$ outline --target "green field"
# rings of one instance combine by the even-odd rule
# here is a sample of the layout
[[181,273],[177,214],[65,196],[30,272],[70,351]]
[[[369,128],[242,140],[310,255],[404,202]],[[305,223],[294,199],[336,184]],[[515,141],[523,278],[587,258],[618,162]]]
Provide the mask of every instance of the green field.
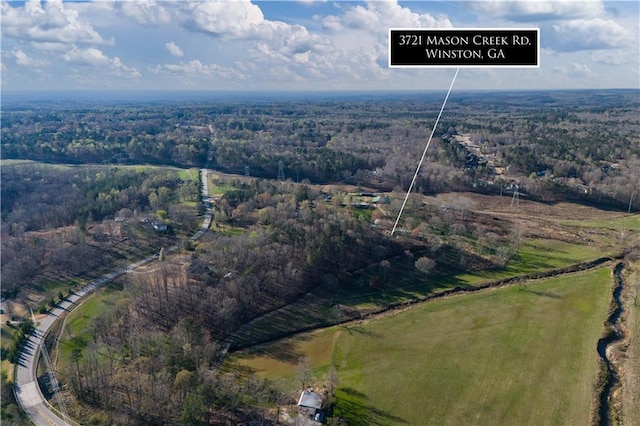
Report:
[[110,309],[116,304],[118,300],[127,296],[124,292],[118,289],[118,284],[114,283],[107,287],[99,290],[94,294],[90,296],[77,308],[71,312],[64,323],[65,328],[62,333],[62,337],[59,348],[58,371],[64,371],[64,367],[70,362],[72,353],[74,349],[84,349],[89,342],[93,339],[92,334],[92,328],[89,326],[92,321],[102,313]]
[[[14,333],[12,328],[5,324],[0,324],[0,344],[3,349],[7,348],[11,345],[13,338]],[[13,364],[10,363],[9,360],[3,360],[0,364],[0,371],[5,372],[10,381],[13,381]]]
[[625,351],[623,371],[623,393],[622,406],[623,424],[637,424],[640,419],[640,309],[640,262],[636,262],[629,268],[632,272],[625,277],[625,285],[627,289],[627,302],[625,306],[627,319],[625,324],[629,332],[629,347]]
[[186,180],[190,180],[199,181],[199,169],[195,168],[190,168],[192,169],[177,169],[178,171],[178,175],[181,179]]
[[36,161],[19,159],[2,159],[0,162],[0,166],[24,166],[28,165],[33,166],[33,165],[38,166],[46,166],[51,168],[64,169],[68,169],[75,166],[70,165],[60,164],[56,164],[44,163]]
[[257,319],[248,327],[241,330],[235,336],[237,343],[272,338],[302,327],[324,324],[336,317],[333,307],[336,302],[353,309],[360,310],[379,309],[394,303],[415,300],[425,296],[458,286],[478,286],[493,280],[562,267],[597,258],[608,254],[592,246],[573,244],[555,240],[536,239],[523,243],[518,256],[509,263],[506,268],[472,273],[458,273],[431,275],[426,275],[413,268],[414,259],[410,259],[405,256],[391,260],[392,265],[388,280],[376,289],[367,285],[370,277],[377,274],[377,268],[354,275],[355,284],[344,287],[337,291],[328,291],[321,288],[291,304]]
[[[504,268],[472,272],[443,272],[439,274],[425,275],[417,270],[413,266],[414,259],[398,259],[393,262],[389,283],[376,292],[371,290],[346,292],[338,296],[341,302],[360,309],[386,305],[390,303],[413,299],[426,295],[430,293],[459,286],[478,286],[491,281],[535,272],[539,272],[564,267],[608,255],[599,248],[594,246],[574,244],[556,240],[537,239],[524,242],[518,253]],[[439,260],[437,254],[434,259]]]
[[336,327],[278,342],[248,354],[237,355],[234,359],[237,365],[256,370],[269,377],[282,376],[293,377],[298,358],[307,356],[319,379],[332,363],[337,369],[340,383],[334,416],[346,417],[351,425],[382,424],[448,424],[455,425],[588,424],[597,362],[596,343],[601,335],[610,297],[612,279],[610,268],[599,269],[531,283],[521,288],[516,286],[453,297],[417,306],[404,313],[356,326]]
[[237,189],[236,186],[230,183],[225,179],[214,173],[209,173],[208,178],[208,187],[209,195],[214,196],[219,196],[227,192],[232,190]]
[[557,268],[563,267],[594,259],[612,254],[603,251],[601,247],[569,243],[557,240],[543,239],[528,240],[521,246],[517,256],[508,263],[504,269],[498,270],[456,274],[453,278],[463,284],[477,285],[487,281]]
[[568,225],[592,228],[601,228],[615,230],[621,230],[640,231],[640,215],[636,214],[612,219],[601,220],[569,221],[563,221],[563,223]]

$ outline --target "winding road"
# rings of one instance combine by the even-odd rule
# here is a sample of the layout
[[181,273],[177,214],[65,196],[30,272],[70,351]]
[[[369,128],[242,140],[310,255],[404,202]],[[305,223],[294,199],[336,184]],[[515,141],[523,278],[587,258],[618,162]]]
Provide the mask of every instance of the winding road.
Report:
[[[90,293],[119,277],[141,266],[157,260],[158,255],[154,255],[107,274],[91,282],[59,303],[57,307],[50,311],[45,317],[40,319],[35,330],[30,336],[20,353],[15,378],[14,392],[18,403],[36,426],[64,426],[77,423],[70,419],[65,420],[55,412],[43,395],[38,384],[36,372],[38,361],[46,335],[56,321],[62,317],[65,312],[70,312],[82,303]],[[212,221],[212,211],[208,188],[208,169],[200,169],[202,199],[205,206],[204,220],[200,229],[192,236],[190,240],[197,240],[208,230]],[[177,250],[177,245],[168,249],[168,252]]]

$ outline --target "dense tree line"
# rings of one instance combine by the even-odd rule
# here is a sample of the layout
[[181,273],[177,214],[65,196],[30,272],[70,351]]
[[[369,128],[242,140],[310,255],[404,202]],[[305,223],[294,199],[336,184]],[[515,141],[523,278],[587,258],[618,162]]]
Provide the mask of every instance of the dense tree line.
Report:
[[16,363],[19,361],[18,357],[29,336],[35,329],[33,322],[30,320],[26,320],[16,326],[11,324],[11,327],[15,329],[13,333],[13,337],[11,343],[6,350],[2,347],[2,360],[8,359],[11,363]]
[[28,424],[28,420],[25,418],[26,416],[20,409],[15,399],[13,389],[13,385],[8,378],[5,369],[0,374],[0,420],[4,426],[20,426]]
[[[97,162],[174,164],[184,166],[201,166],[209,159],[220,169],[270,178],[278,177],[281,164],[286,178],[316,182],[342,181],[375,184],[381,188],[408,187],[441,102],[438,93],[311,100],[232,100],[186,104],[181,102],[110,105],[91,103],[73,108],[56,104],[11,104],[4,107],[2,126],[3,157],[75,163]],[[611,91],[482,94],[456,93],[449,101],[418,185],[426,193],[478,189],[478,181],[495,181],[528,179],[532,173],[547,171],[560,185],[557,191],[549,184],[544,192],[561,199],[564,187],[569,187],[574,195],[588,186],[599,195],[590,201],[622,205],[630,196],[623,174],[637,181],[633,162],[640,150],[637,91]],[[485,154],[496,158],[496,164],[508,170],[507,176],[496,177],[492,168],[469,166],[467,149],[447,142],[447,134],[470,134]],[[525,181],[533,193],[540,192],[540,184]]]
[[[20,104],[3,110],[2,135],[3,158],[17,158],[51,162],[72,163],[91,163],[110,162],[172,164],[187,166],[202,165],[206,159],[209,132],[206,126],[182,125],[190,116],[189,108],[179,113],[165,106],[149,109],[136,106],[129,107],[115,106],[110,107],[102,106],[70,107],[57,104],[50,105],[24,106]],[[192,119],[197,120],[196,114]]]
[[[129,275],[124,285],[128,298],[90,323],[92,340],[76,351],[65,375],[75,396],[103,410],[105,424],[234,424],[273,417],[268,410],[288,399],[273,383],[217,370],[221,341],[259,315],[287,304],[321,284],[334,290],[352,284],[351,272],[364,270],[365,285],[376,287],[389,276],[392,256],[408,256],[411,267],[423,274],[436,274],[447,268],[470,270],[504,266],[517,251],[520,231],[473,213],[473,201],[459,196],[442,205],[425,205],[411,197],[397,234],[412,240],[407,247],[378,230],[390,228],[400,207],[397,198],[388,206],[362,214],[341,196],[325,194],[315,186],[292,182],[345,182],[403,193],[408,188],[441,102],[440,96],[425,94],[412,96],[302,101],[216,102],[196,104],[166,103],[64,107],[11,105],[3,113],[2,140],[3,158],[24,158],[67,163],[112,163],[104,166],[53,167],[30,164],[2,165],[2,289],[16,289],[47,271],[55,275],[81,275],[137,246],[143,235],[155,236],[149,247],[176,241],[173,237],[153,234],[148,222],[157,216],[186,231],[195,227],[195,211],[177,203],[198,200],[198,183],[180,180],[174,172],[129,169],[121,163],[147,163],[210,166],[224,170],[274,179],[283,171],[286,182],[264,180],[236,181],[214,205],[214,229],[194,245],[185,240],[187,264],[170,262],[163,252],[154,270]],[[575,199],[625,207],[640,181],[638,104],[632,91],[500,95],[462,94],[451,99],[416,182],[416,191],[425,194],[470,190],[498,193],[515,187],[528,196],[543,199]],[[471,139],[477,152],[457,140],[462,133]]]
[[347,209],[339,208],[322,200],[322,194],[303,185],[283,184],[277,186],[270,182],[255,181],[224,196],[216,210],[216,216],[231,224],[242,226],[246,231],[239,235],[229,236],[215,233],[207,237],[198,245],[184,279],[173,284],[163,279],[134,286],[136,303],[150,320],[168,329],[185,316],[192,318],[218,338],[222,338],[249,319],[290,301],[320,284],[325,275],[333,275],[337,281],[349,272],[380,261],[385,257],[402,252],[400,245],[371,230],[369,222],[359,220]]
[[206,235],[196,247],[188,264],[174,263],[163,256],[152,270],[129,275],[124,287],[129,297],[92,322],[90,328],[94,340],[75,352],[67,375],[71,388],[79,398],[103,409],[110,422],[119,421],[129,424],[233,424],[242,420],[275,421],[274,412],[270,409],[292,401],[291,396],[274,384],[247,374],[237,375],[217,370],[215,366],[221,350],[220,342],[237,328],[259,315],[284,305],[319,285],[341,285],[348,273],[402,252],[398,243],[371,229],[368,221],[358,220],[350,209],[329,203],[321,192],[304,185],[256,180],[226,194],[215,209],[226,225],[242,225],[243,233],[231,236],[214,232]]
[[120,256],[118,251],[127,247],[143,251],[155,246],[165,237],[153,232],[150,225],[139,222],[146,214],[156,218],[157,212],[165,212],[175,227],[183,227],[190,232],[197,224],[197,219],[177,204],[181,202],[197,202],[199,198],[199,186],[196,180],[182,181],[174,170],[154,169],[137,170],[125,167],[99,166],[65,167],[29,163],[2,166],[2,258],[3,294],[11,294],[31,284],[34,279],[51,274],[59,277],[84,275],[92,272],[101,265]]
[[9,233],[16,234],[26,231],[37,231],[71,225],[77,222],[85,224],[89,221],[100,221],[107,217],[113,218],[122,208],[137,211],[168,209],[169,205],[182,201],[197,201],[199,193],[198,183],[193,180],[186,182],[181,181],[175,172],[171,172],[149,169],[142,171],[125,167],[81,166],[75,167],[54,167],[31,163],[6,166],[2,167],[1,209],[3,225]]
[[178,424],[187,425],[232,424],[254,420],[275,420],[268,410],[277,405],[291,402],[288,395],[272,383],[256,377],[245,379],[231,372],[217,371],[217,360],[221,352],[217,344],[200,325],[187,318],[173,324],[168,330],[147,321],[133,305],[124,300],[89,323],[94,338],[82,349],[75,349],[65,375],[70,389],[82,400],[103,410],[92,419],[97,423],[135,425],[150,424],[163,425]]
[[[216,225],[194,248],[188,263],[179,263],[162,255],[150,270],[129,274],[123,287],[127,296],[91,322],[87,329],[94,340],[78,345],[65,376],[77,397],[101,409],[104,423],[143,424],[235,424],[242,421],[276,422],[276,407],[294,402],[291,388],[283,390],[278,384],[259,379],[247,372],[235,373],[219,369],[217,364],[222,352],[226,351],[225,339],[256,317],[285,305],[318,286],[337,292],[343,286],[354,286],[354,272],[370,278],[369,287],[385,281],[391,267],[390,258],[407,256],[413,259],[412,247],[420,254],[410,263],[423,274],[440,273],[446,269],[474,270],[503,266],[515,251],[512,233],[507,224],[484,223],[490,219],[475,217],[473,201],[464,197],[451,198],[446,205],[422,206],[411,200],[400,233],[410,237],[412,242],[389,238],[355,213],[352,207],[342,205],[340,195],[330,199],[315,186],[253,179],[247,183],[238,182],[214,205]],[[376,210],[371,218],[384,227],[394,219],[400,199],[385,208]],[[243,230],[230,235],[224,233],[231,226]]]

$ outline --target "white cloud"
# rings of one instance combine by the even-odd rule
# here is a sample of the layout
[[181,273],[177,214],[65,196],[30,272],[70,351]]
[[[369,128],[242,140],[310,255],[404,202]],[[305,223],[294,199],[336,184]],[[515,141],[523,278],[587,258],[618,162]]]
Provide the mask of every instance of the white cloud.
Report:
[[74,48],[63,55],[62,57],[64,61],[69,62],[76,64],[83,65],[102,65],[106,64],[110,62],[109,58],[100,50],[95,48],[79,49],[74,47]]
[[338,31],[342,30],[343,26],[341,18],[333,15],[330,15],[324,18],[322,18],[317,15],[313,18],[317,20],[321,19],[324,28],[333,31]]
[[598,51],[594,51],[591,55],[591,60],[595,62],[610,65],[619,65],[631,63],[638,63],[638,56],[633,56],[629,54],[623,50],[600,50]]
[[180,78],[185,78],[191,81],[200,81],[204,78],[206,80],[216,79],[233,80],[242,80],[246,77],[237,70],[230,67],[221,66],[217,64],[204,64],[199,60],[194,60],[187,62],[182,62],[175,64],[166,64],[158,65],[150,70],[157,75],[167,75]]
[[630,32],[625,28],[613,20],[606,20],[598,18],[587,20],[582,19],[565,21],[552,25],[550,32],[545,33],[546,39],[542,39],[548,47],[556,51],[565,52],[584,50],[601,49],[608,49],[622,47],[632,42]]
[[297,2],[301,4],[310,6],[318,3],[327,3],[327,0],[297,0]]
[[67,44],[56,42],[40,42],[32,41],[30,44],[32,47],[38,50],[48,52],[56,52],[65,51],[69,48]]
[[177,64],[166,64],[160,65],[154,68],[153,72],[157,74],[164,73],[182,74],[186,74],[197,75],[197,74],[210,76],[214,67],[210,67],[203,64],[198,60],[193,60],[186,63],[182,62]]
[[292,25],[279,21],[272,21],[265,19],[261,9],[247,0],[230,2],[220,1],[190,3],[183,6],[181,16],[184,27],[192,31],[201,32],[226,41],[233,41],[238,42],[252,40],[253,44],[247,47],[253,59],[260,63],[271,62],[274,67],[273,61],[303,63],[308,62],[312,52],[324,53],[337,49],[330,40],[309,32],[304,26],[296,24]]
[[350,28],[366,30],[378,33],[382,32],[386,38],[388,28],[392,27],[439,28],[449,28],[453,26],[448,17],[443,15],[435,17],[427,13],[420,14],[412,11],[409,7],[403,7],[398,4],[396,0],[391,1],[368,1],[365,7],[359,5],[353,6],[349,6],[344,14],[340,17],[332,15],[325,17],[322,22],[325,28],[337,31],[346,28]]
[[570,72],[574,75],[583,77],[586,76],[590,75],[592,72],[590,68],[586,64],[578,63],[572,63],[570,66]]
[[137,0],[133,1],[125,1],[120,3],[121,10],[124,15],[132,18],[142,25],[160,25],[169,23],[171,18],[170,14],[163,6],[158,4],[153,0]]
[[[9,69],[3,76],[3,87],[32,87],[37,76],[42,86],[62,87],[77,83],[81,87],[134,87],[157,88],[181,87],[219,89],[365,89],[394,88],[439,89],[451,81],[450,70],[387,69],[388,27],[448,28],[452,27],[519,26],[520,21],[541,28],[542,67],[535,70],[482,71],[488,78],[465,78],[467,74],[474,76],[481,70],[469,70],[460,76],[460,84],[467,83],[467,88],[508,86],[513,88],[580,87],[637,86],[638,44],[637,10],[623,2],[538,0],[533,1],[502,1],[446,2],[377,0],[358,2],[336,2],[319,6],[310,0],[299,0],[285,19],[278,17],[279,7],[269,8],[268,19],[260,8],[263,3],[255,4],[248,0],[222,1],[186,0],[100,0],[92,1],[28,0],[24,2],[0,0],[3,46],[2,58]],[[176,63],[162,63],[168,52]],[[144,80],[136,69],[146,71]]]
[[605,9],[602,1],[598,0],[577,1],[567,0],[558,0],[514,1],[492,0],[484,0],[471,2],[469,4],[473,10],[482,14],[499,18],[503,18],[517,22],[525,22],[566,19],[598,17],[604,15]]
[[381,54],[373,47],[366,49],[352,49],[343,48],[324,39],[323,42],[316,45],[311,49],[294,53],[286,48],[275,48],[267,42],[259,42],[249,50],[249,62],[255,65],[260,71],[256,78],[266,81],[293,82],[314,81],[314,89],[322,89],[324,84],[343,84],[347,87],[354,83],[366,82],[371,84],[389,72],[377,62]]
[[[365,85],[377,80],[381,82],[390,75],[387,66],[387,36],[389,27],[452,27],[450,20],[444,15],[436,16],[426,13],[415,13],[408,7],[402,7],[395,1],[370,1],[363,6],[337,5],[343,14],[313,18],[334,31],[327,33],[312,33],[305,26],[266,19],[258,6],[245,0],[233,2],[213,2],[184,4],[179,13],[179,19],[185,28],[194,32],[201,32],[229,43],[245,46],[246,52],[242,62],[243,68],[236,63],[232,66],[235,71],[252,75],[252,81],[264,87],[279,82],[286,84],[317,82],[323,79],[348,88],[353,83]],[[157,66],[153,72],[184,71],[192,75],[210,75],[211,68],[198,62]],[[320,89],[319,83],[314,83],[314,88]]]
[[330,47],[323,52],[321,57],[312,57],[309,61],[313,73],[320,74],[334,81],[341,79],[352,80],[356,85],[369,81],[373,84],[387,84],[391,74],[387,67],[388,29],[393,27],[418,28],[450,28],[454,26],[446,15],[435,16],[431,14],[414,12],[410,7],[403,7],[395,1],[369,1],[362,5],[338,5],[342,15],[330,15],[323,18],[315,17],[314,19],[321,22],[324,29],[328,30]]
[[586,77],[592,74],[591,69],[587,65],[580,63],[575,62],[567,65],[562,65],[554,67],[554,71],[568,77],[573,78],[579,78]]
[[138,78],[142,76],[135,68],[124,65],[118,57],[111,58],[106,55],[100,50],[95,48],[79,49],[75,47],[62,56],[63,61],[77,65],[93,67],[95,72],[99,74],[104,72],[113,76],[131,78]]
[[30,67],[41,67],[47,64],[46,62],[34,59],[21,50],[21,49],[15,48],[11,51],[15,59],[16,64],[21,66]]
[[170,54],[176,57],[182,57],[184,56],[184,52],[182,50],[175,42],[172,41],[165,44],[166,49],[168,50]]
[[29,0],[21,7],[13,7],[7,2],[3,2],[0,7],[2,18],[2,33],[6,36],[22,40],[41,42],[104,44],[114,43],[112,40],[105,40],[92,26],[89,22],[80,19],[78,11],[67,8],[61,0],[49,0],[43,6],[39,0]]
[[114,57],[111,61],[111,65],[110,70],[111,74],[117,76],[117,77],[130,78],[136,79],[142,77],[142,74],[138,72],[135,68],[124,65],[118,57]]
[[198,2],[185,3],[182,9],[183,24],[188,30],[203,32],[215,36],[232,39],[272,38],[275,33],[289,26],[283,22],[265,20],[261,9],[247,0],[239,0],[234,2],[222,1]]

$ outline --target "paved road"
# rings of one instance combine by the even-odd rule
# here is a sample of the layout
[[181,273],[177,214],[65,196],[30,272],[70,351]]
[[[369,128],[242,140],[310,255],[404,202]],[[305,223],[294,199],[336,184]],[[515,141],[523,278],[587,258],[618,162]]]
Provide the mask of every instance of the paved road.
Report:
[[16,383],[15,392],[18,402],[31,419],[35,425],[66,425],[71,422],[66,422],[53,412],[43,396],[37,383],[35,370],[45,336],[49,330],[61,315],[74,309],[83,297],[123,274],[128,270],[151,261],[155,258],[150,257],[136,263],[105,275],[89,284],[67,298],[40,320],[35,331],[29,338],[20,356],[16,376]]
[[[43,318],[41,318],[34,333],[30,336],[20,355],[16,376],[15,396],[19,404],[36,426],[64,426],[77,423],[71,420],[65,421],[53,411],[41,392],[36,379],[36,371],[37,363],[45,336],[53,325],[65,312],[69,312],[82,303],[84,297],[118,277],[140,266],[151,262],[157,259],[158,255],[154,255],[107,274],[93,281],[61,302]],[[202,196],[205,206],[204,222],[200,229],[190,240],[195,240],[201,237],[210,226],[212,219],[212,212],[207,184],[208,169],[201,169],[202,191]],[[167,251],[174,251],[178,247],[172,247]]]

